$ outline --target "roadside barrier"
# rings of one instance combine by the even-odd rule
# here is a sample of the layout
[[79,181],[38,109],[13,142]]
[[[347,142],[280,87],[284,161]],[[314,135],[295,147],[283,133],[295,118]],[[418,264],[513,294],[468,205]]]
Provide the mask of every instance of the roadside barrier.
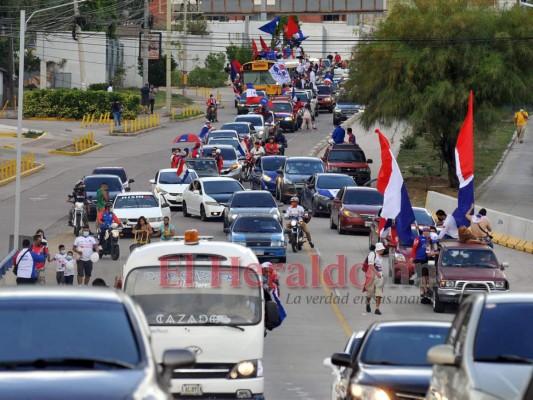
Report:
[[[16,175],[16,159],[10,159],[0,163],[0,180],[8,179]],[[26,154],[23,154],[21,158],[21,172],[23,173],[35,167],[35,162],[34,153],[30,153]]]
[[0,263],[0,280],[6,274],[13,265],[13,258],[16,253],[17,253],[18,249],[14,249],[9,252],[7,256],[4,257]]
[[74,147],[76,152],[82,151],[94,146],[95,145],[93,132],[92,131],[85,135],[81,135],[78,137],[74,137],[73,142]]
[[210,94],[215,94],[216,99],[220,102],[222,101],[222,97],[220,91],[216,91],[216,94],[212,88],[200,87],[196,87],[195,90],[195,94],[198,98],[198,96],[206,98],[206,99],[209,98]]
[[200,105],[198,104],[192,104],[194,105],[186,106],[181,108],[181,114],[178,114],[176,109],[171,109],[171,119],[174,119],[181,115],[184,118],[188,117],[192,117],[203,113],[203,111]]
[[[85,114],[82,119],[81,126],[83,128],[87,127],[91,127],[94,125],[96,118],[96,114],[94,113],[92,114]],[[100,125],[104,124],[109,124],[111,120],[111,113],[109,112],[107,113],[101,113],[98,119],[98,124]]]
[[[161,114],[152,114],[147,116],[140,116],[133,120],[123,120],[122,125],[123,131],[121,128],[120,132],[129,133],[127,132],[133,133],[145,129],[161,126]],[[113,121],[110,121],[110,127],[109,132],[113,133],[117,127],[115,126]]]

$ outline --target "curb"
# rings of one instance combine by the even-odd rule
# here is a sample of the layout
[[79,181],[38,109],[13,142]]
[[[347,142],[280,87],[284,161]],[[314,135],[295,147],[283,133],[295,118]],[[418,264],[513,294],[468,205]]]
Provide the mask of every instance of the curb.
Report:
[[3,145],[2,147],[5,149],[11,150],[15,150],[17,149],[13,146],[9,145]]
[[[18,137],[18,133],[12,133],[4,132],[0,132],[0,137],[16,138]],[[45,136],[49,132],[45,131],[42,131],[42,134],[38,137],[31,138],[27,138],[23,135],[25,135],[25,133],[22,134],[22,138],[27,139],[35,140],[40,139]]]
[[81,151],[75,152],[59,150],[51,150],[47,153],[52,154],[58,155],[73,156],[80,156],[99,149],[103,147],[104,146],[100,143],[95,142],[95,145],[87,149]]
[[[21,172],[21,177],[25,177],[33,174],[45,168],[45,164],[35,163],[36,165],[35,167],[22,173]],[[16,176],[12,176],[14,177],[7,178],[3,180],[0,180],[0,186],[6,185],[7,184],[15,180],[16,180]]]
[[309,156],[314,157],[316,157],[320,151],[326,147],[327,147],[330,136],[328,135],[314,146],[312,150],[310,151]]
[[504,151],[498,163],[495,167],[490,175],[480,184],[476,190],[481,194],[483,191],[485,187],[494,177],[497,173],[501,167],[507,156],[516,138],[516,132],[512,137],[507,147]]
[[122,132],[118,132],[108,133],[109,136],[124,137],[134,137],[151,132],[158,129],[162,128],[163,125],[146,129],[145,129],[135,132],[130,133]]
[[64,118],[44,117],[26,117],[23,119],[27,120],[46,121],[53,121],[51,122],[58,121],[64,121],[71,122],[82,121],[74,118]]
[[493,242],[500,245],[513,249],[533,254],[533,242],[512,236],[499,233],[493,233]]
[[198,119],[204,118],[206,117],[205,114],[199,114],[201,115],[197,115],[197,116],[180,119],[173,119],[169,118],[169,122],[174,123],[185,122]]

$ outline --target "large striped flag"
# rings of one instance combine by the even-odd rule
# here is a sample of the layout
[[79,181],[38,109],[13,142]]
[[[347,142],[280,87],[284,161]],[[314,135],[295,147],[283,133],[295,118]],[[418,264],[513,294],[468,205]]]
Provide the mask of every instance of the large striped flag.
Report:
[[246,96],[246,104],[256,104],[261,102],[262,96],[258,96],[255,88],[254,88],[252,83],[248,83],[247,85]]
[[181,182],[183,183],[187,178],[189,174],[185,158],[184,156],[179,156],[179,160],[178,161],[176,174],[181,178]]
[[390,147],[389,140],[376,128],[379,139],[381,148],[381,167],[377,179],[377,190],[385,196],[381,213],[381,217],[387,219],[395,219],[395,226],[396,232],[402,243],[408,244],[412,244],[414,240],[414,236],[411,229],[411,225],[415,223],[415,217],[401,172]]
[[474,202],[474,140],[473,117],[473,93],[470,91],[467,115],[459,133],[456,144],[455,151],[456,173],[459,181],[458,202],[458,206],[453,213],[457,226],[470,226],[470,222],[465,216],[471,206]]

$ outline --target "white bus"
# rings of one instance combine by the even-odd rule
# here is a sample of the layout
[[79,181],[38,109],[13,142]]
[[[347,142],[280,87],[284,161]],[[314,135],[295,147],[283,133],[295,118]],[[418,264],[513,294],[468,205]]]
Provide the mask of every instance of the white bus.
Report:
[[171,380],[171,391],[175,397],[230,398],[264,400],[263,354],[265,325],[279,322],[277,304],[269,301],[265,303],[260,264],[251,250],[243,246],[229,243],[204,240],[194,230],[185,232],[185,237],[171,241],[148,244],[133,251],[123,268],[122,281],[123,290],[135,300],[144,311],[151,329],[154,352],[160,363],[164,350],[177,347],[188,348],[196,355],[197,363],[195,369],[175,370]]

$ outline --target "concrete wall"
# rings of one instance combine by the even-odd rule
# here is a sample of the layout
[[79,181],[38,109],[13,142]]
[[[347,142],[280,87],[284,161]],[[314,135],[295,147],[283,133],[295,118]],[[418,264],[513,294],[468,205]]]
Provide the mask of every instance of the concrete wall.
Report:
[[[492,228],[496,232],[529,241],[533,241],[533,221],[489,209],[487,209],[487,217],[490,219]],[[428,191],[426,201],[426,208],[432,211],[442,209],[448,213],[453,212],[457,206],[457,199],[446,195],[431,191]],[[483,207],[483,204],[476,204],[476,211]]]

